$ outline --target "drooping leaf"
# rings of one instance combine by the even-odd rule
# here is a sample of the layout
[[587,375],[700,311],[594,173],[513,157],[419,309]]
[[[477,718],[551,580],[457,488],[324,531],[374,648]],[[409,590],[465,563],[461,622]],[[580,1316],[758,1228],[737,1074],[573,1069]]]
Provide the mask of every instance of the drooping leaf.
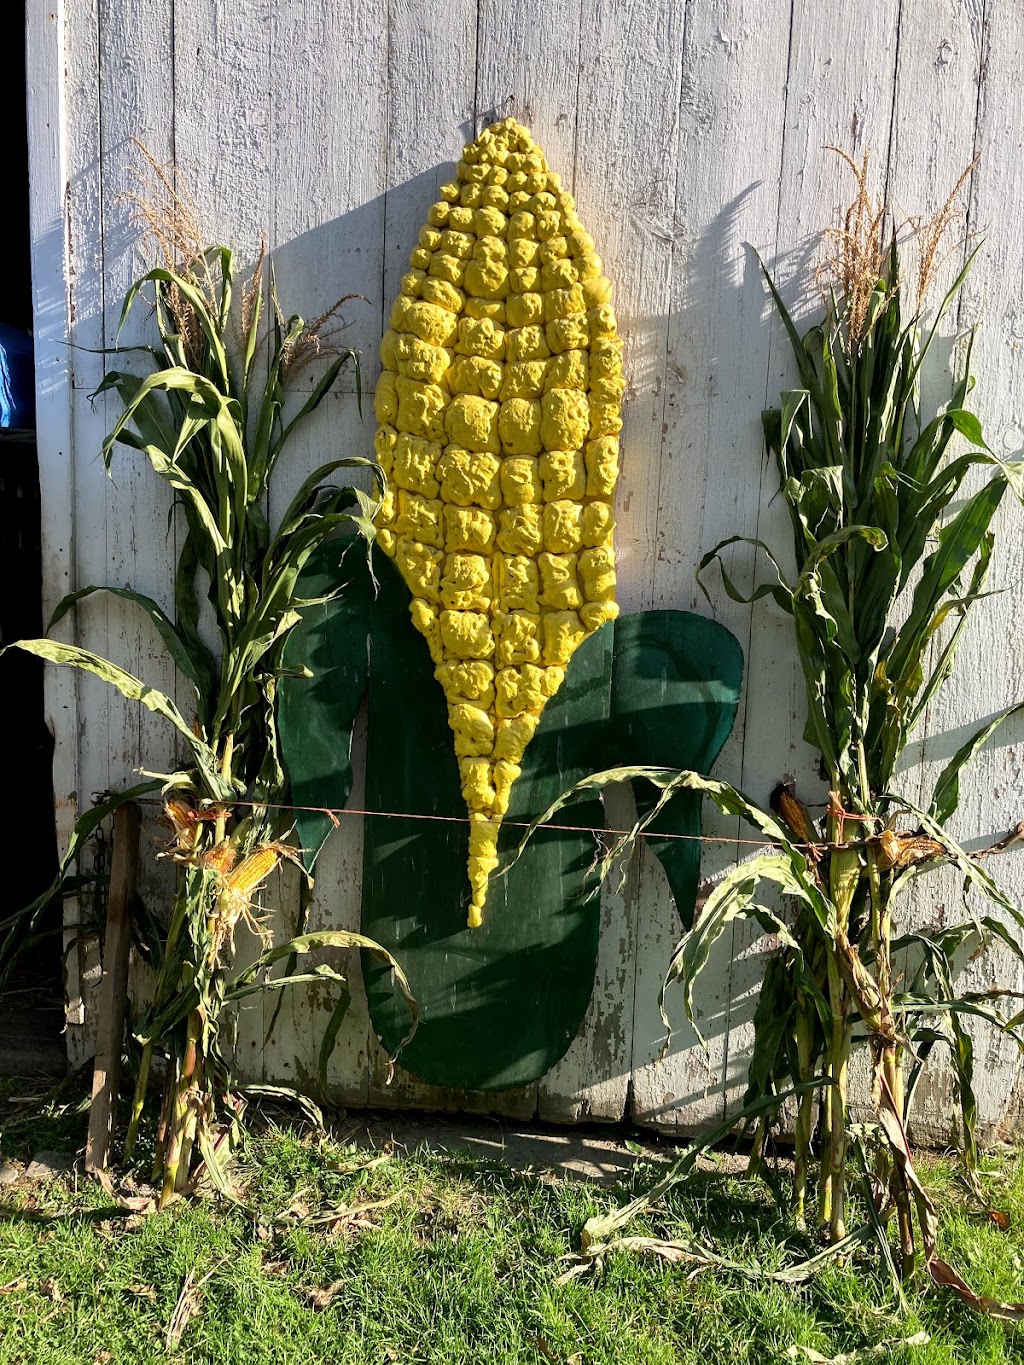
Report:
[[940,825],[944,824],[958,807],[960,798],[959,782],[961,771],[974,757],[992,735],[1011,717],[1024,712],[1024,701],[1006,708],[981,726],[959,749],[943,770],[935,786],[928,812],[929,816]]
[[224,781],[218,770],[216,756],[206,743],[197,736],[173,703],[165,694],[145,684],[118,666],[88,650],[48,639],[18,641],[11,645],[58,665],[81,668],[113,686],[129,700],[136,701],[168,720],[185,739],[211,791],[221,799],[229,799],[236,793],[233,785]]
[[766,854],[741,863],[718,882],[705,904],[697,923],[679,942],[670,961],[662,993],[661,1009],[663,1022],[669,1027],[664,1008],[664,990],[673,980],[681,981],[687,1018],[703,1042],[694,1017],[693,992],[697,978],[707,962],[714,945],[734,919],[745,915],[755,919],[765,932],[773,934],[800,957],[803,951],[787,925],[775,913],[753,900],[762,882],[772,883],[784,894],[804,903],[815,910],[788,856]]
[[129,589],[106,585],[91,585],[64,597],[54,611],[46,628],[48,634],[76,603],[97,592],[105,592],[131,602],[140,607],[150,619],[160,634],[176,667],[195,685],[197,692],[202,691],[212,681],[201,660],[194,658],[189,646],[160,606],[149,596]]

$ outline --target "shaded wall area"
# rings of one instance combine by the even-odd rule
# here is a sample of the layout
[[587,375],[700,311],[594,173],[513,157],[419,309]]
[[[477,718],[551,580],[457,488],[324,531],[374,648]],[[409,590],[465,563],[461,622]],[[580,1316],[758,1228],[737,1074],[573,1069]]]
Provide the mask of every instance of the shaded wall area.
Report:
[[[0,657],[0,712],[5,718],[5,780],[0,791],[0,823],[12,839],[0,893],[0,919],[39,896],[53,879],[56,860],[53,821],[53,792],[50,768],[54,743],[43,719],[42,667],[38,661],[14,652]],[[0,584],[0,644],[42,632],[40,491],[35,428],[18,424],[0,429]],[[24,0],[13,0],[0,13],[0,48],[5,54],[4,80],[0,86],[0,128],[4,142],[3,179],[5,210],[4,288],[0,296],[0,323],[26,333],[32,328],[28,150],[26,120],[25,16]],[[62,954],[60,905],[55,902],[38,922],[38,941],[26,950],[0,997],[0,1071],[54,1069],[63,1059]]]

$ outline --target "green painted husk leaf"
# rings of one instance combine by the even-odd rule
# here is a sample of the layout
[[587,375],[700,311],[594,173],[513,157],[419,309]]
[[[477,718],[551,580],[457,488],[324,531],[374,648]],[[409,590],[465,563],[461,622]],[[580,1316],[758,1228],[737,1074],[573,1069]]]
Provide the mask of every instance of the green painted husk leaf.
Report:
[[[370,624],[369,719],[365,808],[393,814],[366,816],[362,932],[389,950],[404,968],[421,1013],[418,1030],[401,1055],[401,1065],[428,1082],[466,1089],[505,1089],[536,1081],[564,1054],[578,1031],[592,993],[598,942],[596,838],[589,830],[605,825],[597,796],[560,814],[557,824],[585,829],[540,829],[506,875],[493,877],[482,927],[466,929],[468,829],[445,702],[424,640],[408,623],[408,592],[391,562],[376,556],[379,591],[373,598],[368,579],[308,614],[289,644],[289,665],[344,659],[338,691],[324,679],[282,678],[279,725],[294,799],[315,790],[317,804],[343,806],[350,789],[349,742],[358,702],[357,660],[365,658],[364,615],[355,598],[362,590]],[[741,684],[743,655],[725,628],[688,613],[663,611],[622,619],[591,635],[573,656],[560,691],[549,703],[525,756],[499,847],[508,863],[527,824],[571,786],[611,760],[641,765],[657,756],[686,768],[707,772],[732,728]],[[651,845],[665,866],[684,924],[692,920],[700,863],[700,843],[666,836],[700,834],[700,793],[683,792],[657,816]],[[372,1024],[391,1052],[408,1032],[408,1013],[388,974],[363,955]],[[329,827],[329,817],[299,813],[298,831],[310,864]],[[636,783],[638,806],[648,812],[655,798],[648,783]]]

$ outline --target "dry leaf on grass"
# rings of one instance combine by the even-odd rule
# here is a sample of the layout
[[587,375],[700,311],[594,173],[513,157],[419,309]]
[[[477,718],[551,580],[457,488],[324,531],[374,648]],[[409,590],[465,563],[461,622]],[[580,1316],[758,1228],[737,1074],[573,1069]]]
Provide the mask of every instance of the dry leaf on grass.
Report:
[[23,1292],[30,1286],[27,1277],[21,1276],[0,1287],[0,1294],[17,1293]]
[[374,1156],[356,1157],[340,1155],[336,1157],[325,1161],[325,1168],[334,1173],[352,1174],[374,1169],[392,1160],[391,1152],[382,1152]]
[[788,1359],[809,1361],[814,1365],[856,1365],[860,1362],[875,1359],[887,1359],[895,1348],[923,1346],[930,1341],[929,1335],[922,1330],[909,1337],[884,1341],[871,1346],[859,1348],[850,1352],[828,1357],[812,1348],[801,1345],[791,1345],[786,1354]]
[[193,1269],[186,1274],[174,1311],[171,1316],[165,1335],[165,1347],[169,1350],[178,1344],[188,1324],[200,1311],[201,1292],[203,1287],[214,1274],[226,1258],[221,1259],[207,1273],[197,1280]]
[[157,1208],[157,1202],[155,1197],[140,1194],[128,1196],[122,1194],[116,1189],[108,1172],[102,1169],[98,1169],[92,1173],[104,1191],[120,1208],[133,1213],[139,1214],[155,1212]]
[[402,1192],[398,1191],[383,1199],[353,1206],[342,1205],[313,1212],[304,1204],[294,1203],[273,1221],[276,1225],[289,1227],[322,1228],[334,1233],[353,1227],[371,1227],[372,1223],[364,1215],[388,1206],[396,1201]]
[[611,1251],[632,1251],[650,1253],[675,1264],[693,1265],[691,1277],[709,1266],[732,1272],[748,1280],[765,1280],[787,1284],[802,1284],[809,1280],[831,1261],[841,1257],[855,1245],[865,1239],[871,1229],[867,1225],[838,1242],[830,1245],[806,1261],[772,1270],[756,1264],[744,1264],[729,1259],[700,1244],[638,1236],[616,1237],[607,1242],[590,1242],[580,1254],[571,1253],[560,1259],[571,1263],[570,1268],[556,1279],[556,1284],[564,1284],[577,1277],[602,1268],[606,1254]]
[[543,1338],[539,1336],[533,1336],[534,1343],[543,1356],[554,1365],[584,1365],[584,1357],[582,1353],[576,1353],[564,1358]]
[[296,1292],[308,1299],[312,1308],[316,1311],[322,1311],[327,1308],[346,1283],[345,1279],[339,1279],[326,1287],[302,1286],[304,1285],[295,1286]]
[[155,1301],[158,1297],[154,1286],[150,1285],[136,1284],[127,1286],[124,1291],[136,1297],[144,1298],[151,1301]]
[[1003,1302],[977,1293],[970,1288],[954,1268],[940,1258],[932,1256],[928,1263],[929,1274],[936,1285],[949,1289],[971,1308],[1001,1320],[1017,1322],[1024,1322],[1024,1303]]

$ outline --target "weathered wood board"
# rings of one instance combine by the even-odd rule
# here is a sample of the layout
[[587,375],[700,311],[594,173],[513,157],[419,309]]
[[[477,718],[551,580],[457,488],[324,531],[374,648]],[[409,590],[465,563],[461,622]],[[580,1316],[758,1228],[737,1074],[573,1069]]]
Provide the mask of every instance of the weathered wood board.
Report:
[[[792,380],[788,352],[765,298],[755,251],[773,268],[801,317],[819,306],[810,280],[823,228],[848,190],[847,172],[826,145],[872,154],[880,183],[903,214],[935,211],[971,159],[966,229],[987,239],[949,336],[979,320],[977,404],[994,450],[1013,457],[1024,449],[1024,281],[1017,238],[1024,201],[1024,128],[1017,82],[1024,13],[1017,0],[882,0],[844,9],[796,0],[591,0],[552,9],[535,0],[453,0],[447,5],[312,0],[60,0],[28,7],[34,263],[47,612],[68,588],[112,580],[166,598],[177,545],[165,487],[123,451],[108,482],[97,455],[113,411],[88,397],[102,373],[97,349],[113,340],[121,296],[139,261],[126,193],[141,165],[136,136],[190,189],[208,233],[253,260],[265,236],[286,306],[315,315],[347,293],[348,340],[362,353],[363,392],[372,391],[383,319],[427,204],[480,123],[508,113],[528,123],[573,191],[613,278],[629,377],[617,511],[621,605],[710,611],[693,578],[701,553],[732,532],[777,539],[783,517],[760,441],[759,410]],[[576,1043],[540,1084],[500,1097],[447,1093],[400,1075],[391,1086],[358,988],[331,1066],[336,1097],[348,1103],[490,1109],[563,1121],[633,1116],[642,1123],[688,1127],[716,1121],[742,1085],[764,944],[744,926],[718,946],[698,996],[710,1049],[702,1053],[670,999],[677,1030],[665,1058],[656,997],[677,930],[660,865],[642,857],[621,886],[605,891],[595,995]],[[711,581],[713,607],[747,652],[746,699],[717,771],[760,798],[788,771],[812,801],[822,797],[801,732],[802,686],[786,623],[771,605],[737,606]],[[1024,644],[1016,603],[1024,568],[1024,521],[1008,503],[1000,519],[994,587],[1013,589],[980,610],[963,647],[958,675],[933,708],[903,780],[918,793],[962,740],[967,725],[1019,696]],[[174,748],[166,729],[90,680],[52,669],[45,703],[55,736],[59,837],[94,793],[128,783],[139,765],[164,770]],[[312,1073],[329,1000],[303,990],[285,1002],[269,1043],[263,1009],[246,1012],[239,1035],[239,1063],[253,1078],[301,1082]],[[980,844],[1023,816],[1020,722],[980,756],[956,830]],[[369,453],[373,427],[348,378],[287,453],[271,515],[314,464],[340,453]],[[160,687],[175,683],[154,633],[116,601],[88,600],[65,628]],[[357,927],[363,834],[355,816],[344,818],[320,862],[313,922]],[[86,1056],[98,977],[94,944],[76,940],[68,957],[69,1049]],[[1009,1047],[982,1034],[981,1121],[1012,1121],[1019,1064]],[[707,811],[706,876],[749,854],[737,826]],[[947,1131],[948,1084],[939,1070],[918,1104],[921,1134]],[[921,923],[940,919],[956,890],[936,879],[911,909]],[[1005,953],[969,968],[973,986],[1018,976]],[[285,873],[271,892],[282,925],[296,917],[297,884]],[[1024,895],[1024,855],[1000,861],[1006,886]],[[749,584],[755,565],[738,553],[732,567]],[[608,798],[616,825],[627,815],[618,792]],[[362,801],[359,732],[353,806]]]

